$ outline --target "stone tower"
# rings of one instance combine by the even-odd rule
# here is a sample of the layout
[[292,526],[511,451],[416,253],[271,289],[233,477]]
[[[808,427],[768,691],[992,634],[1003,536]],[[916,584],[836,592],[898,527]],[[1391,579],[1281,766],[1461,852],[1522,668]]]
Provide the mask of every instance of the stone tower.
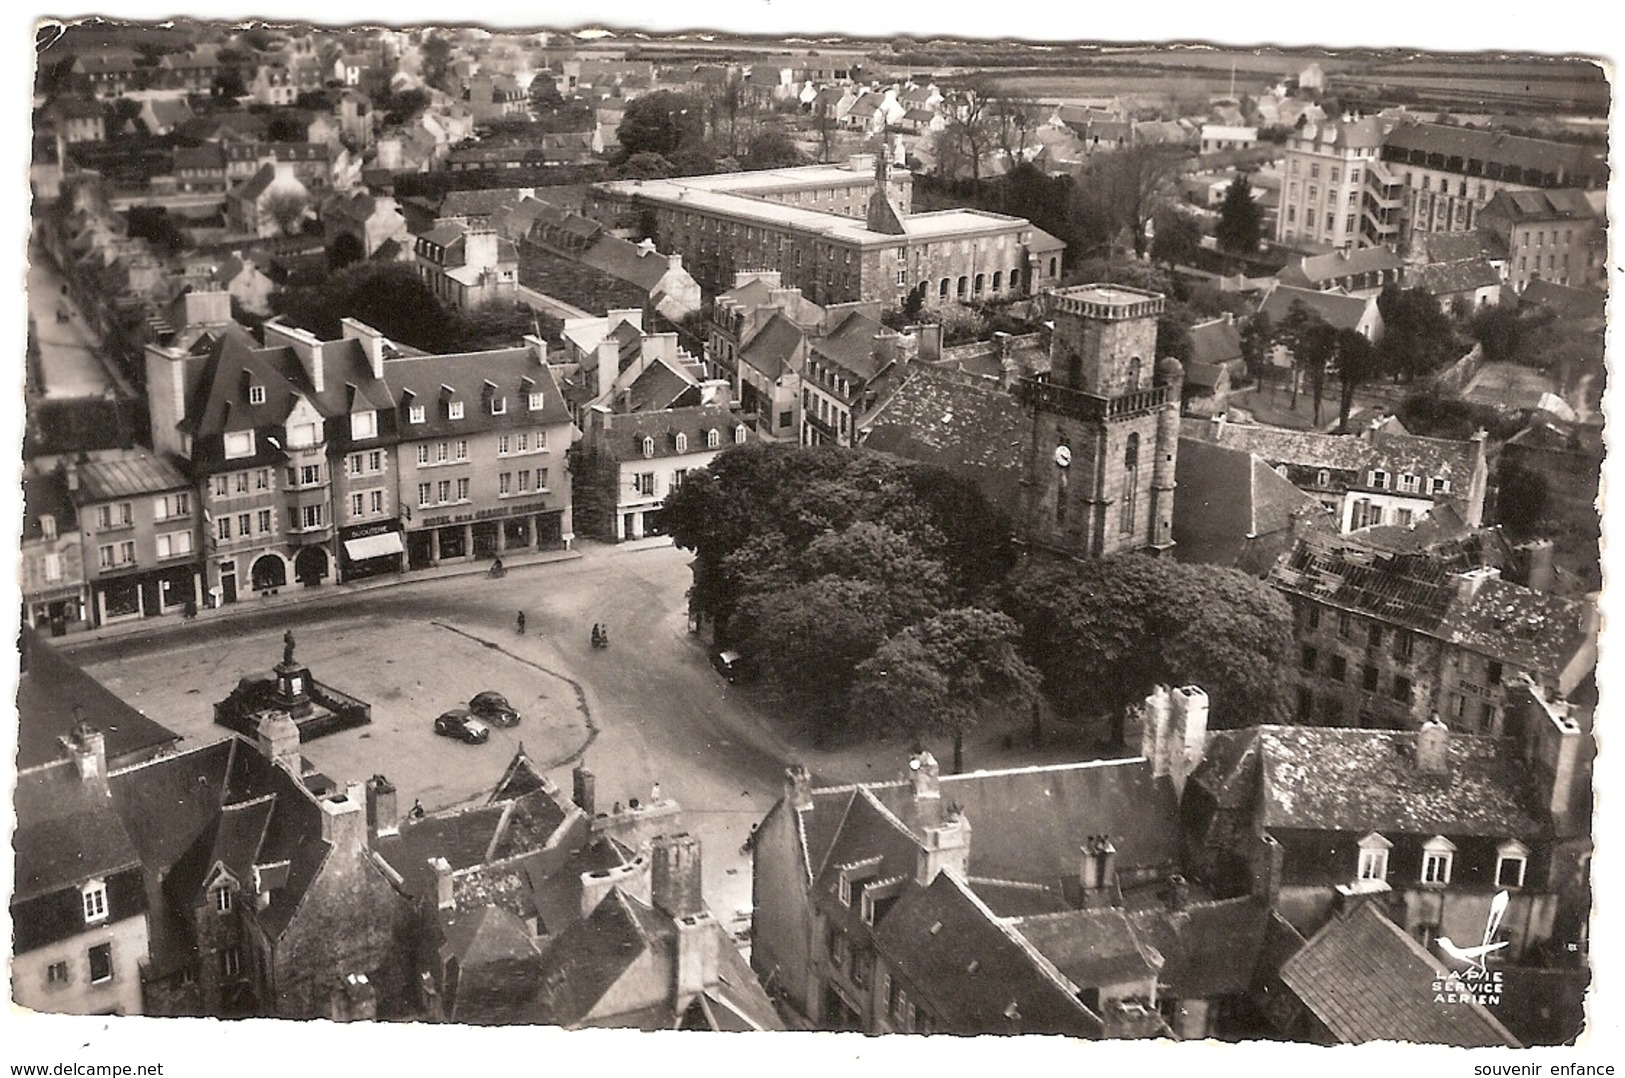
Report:
[[1155,360],[1157,321],[1165,302],[1161,294],[1122,285],[1097,283],[1067,288],[1049,295],[1054,321],[1049,379],[1023,379],[1017,390],[1031,417],[1030,440],[1026,450],[1021,531],[1029,546],[1072,557],[1099,557],[1123,551],[1159,552],[1172,547],[1172,505],[1183,370],[1176,359]]

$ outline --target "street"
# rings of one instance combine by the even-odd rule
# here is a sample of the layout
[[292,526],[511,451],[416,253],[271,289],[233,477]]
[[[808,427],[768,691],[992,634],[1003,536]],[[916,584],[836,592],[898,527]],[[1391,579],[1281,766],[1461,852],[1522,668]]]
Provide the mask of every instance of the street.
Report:
[[[419,798],[431,811],[485,798],[519,746],[567,792],[571,768],[584,752],[602,806],[649,796],[655,784],[682,806],[684,826],[703,841],[705,898],[730,928],[742,927],[751,903],[749,857],[741,854],[742,842],[778,796],[782,771],[792,752],[765,724],[745,696],[713,672],[702,644],[687,632],[688,553],[670,546],[637,549],[588,545],[581,560],[513,569],[501,581],[479,576],[427,580],[247,614],[224,623],[176,622],[158,632],[91,643],[72,650],[79,662],[122,697],[196,746],[226,735],[212,720],[212,707],[245,675],[266,675],[281,656],[282,632],[294,631],[298,658],[315,679],[372,704],[372,724],[306,743],[304,753],[321,771],[342,784],[382,773],[397,785],[403,809]],[[516,729],[493,729],[489,743],[475,747],[433,735],[433,718],[485,688],[503,692],[525,717]],[[608,625],[612,644],[606,651],[590,647],[592,623]],[[515,632],[518,611],[527,613],[527,634]]]
[[[26,279],[28,310],[34,321],[44,382],[43,393],[47,399],[107,397],[117,382],[96,353],[98,343],[87,329],[84,317],[71,298],[63,294],[63,281],[37,242],[31,241]],[[70,315],[68,322],[60,322],[57,317],[59,310]]]

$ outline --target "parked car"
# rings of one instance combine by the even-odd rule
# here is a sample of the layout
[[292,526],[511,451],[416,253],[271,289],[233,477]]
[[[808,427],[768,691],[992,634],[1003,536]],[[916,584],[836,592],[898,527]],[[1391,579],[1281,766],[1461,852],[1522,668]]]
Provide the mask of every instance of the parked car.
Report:
[[738,651],[730,650],[722,650],[712,654],[712,664],[725,679],[732,683],[748,681],[754,677],[754,665]]
[[494,691],[487,690],[476,694],[468,703],[468,707],[478,719],[492,726],[504,728],[514,727],[520,722],[521,716],[502,695]]
[[435,720],[434,729],[436,734],[449,737],[471,744],[483,744],[489,739],[490,729],[463,707],[446,711]]

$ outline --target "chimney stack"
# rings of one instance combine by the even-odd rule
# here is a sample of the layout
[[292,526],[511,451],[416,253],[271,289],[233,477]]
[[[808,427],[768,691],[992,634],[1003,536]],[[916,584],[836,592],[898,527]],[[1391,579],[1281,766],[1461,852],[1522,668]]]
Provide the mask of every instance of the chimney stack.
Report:
[[369,829],[374,836],[399,834],[399,823],[397,789],[383,774],[376,774],[367,782],[366,793],[367,818]]
[[1435,714],[1421,726],[1416,736],[1415,758],[1417,770],[1423,774],[1444,775],[1449,773],[1449,729]]
[[449,863],[444,857],[437,856],[428,859],[428,863],[435,874],[437,909],[446,910],[454,908],[455,902],[453,883],[453,871]]
[[939,766],[933,755],[928,751],[922,751],[910,759],[909,765],[913,796],[917,808],[927,807],[932,815],[940,815],[940,775]]
[[1172,707],[1168,738],[1169,773],[1175,787],[1176,797],[1180,797],[1190,775],[1200,764],[1204,756],[1209,706],[1209,699],[1205,691],[1196,686],[1182,686],[1171,693]]
[[925,826],[922,830],[922,843],[917,852],[916,881],[922,886],[928,886],[942,870],[951,871],[962,878],[968,876],[968,860],[970,851],[971,829],[969,822],[956,804],[947,809],[946,817],[941,823]]
[[705,911],[701,889],[702,873],[700,844],[698,837],[685,832],[671,836],[659,835],[653,840],[651,878],[651,895],[653,904],[674,918],[683,918]]
[[794,810],[809,809],[813,804],[809,773],[804,765],[796,764],[785,769],[784,798],[787,804]]
[[718,979],[718,926],[709,913],[702,910],[696,913],[675,918],[677,934],[676,960],[674,973],[676,1004],[681,1009],[695,996],[716,986]]
[[261,753],[274,764],[283,768],[298,779],[303,773],[303,762],[300,750],[300,733],[290,714],[282,709],[266,713],[262,718],[256,732],[256,743]]
[[344,793],[332,796],[319,802],[322,812],[322,838],[338,851],[356,853],[369,847],[366,817],[366,795],[363,783],[353,782],[348,784]]
[[1141,711],[1141,736],[1140,755],[1150,762],[1154,779],[1169,775],[1168,749],[1169,730],[1171,722],[1172,702],[1168,686],[1158,684],[1147,697]]
[[105,782],[107,774],[105,736],[84,719],[81,706],[75,702],[73,710],[77,720],[69,735],[68,744],[81,780],[88,782]]
[[595,774],[587,768],[583,759],[572,771],[573,788],[572,800],[588,817],[595,816]]
[[1081,850],[1079,885],[1085,893],[1113,890],[1116,886],[1115,861],[1117,851],[1108,834],[1091,835]]

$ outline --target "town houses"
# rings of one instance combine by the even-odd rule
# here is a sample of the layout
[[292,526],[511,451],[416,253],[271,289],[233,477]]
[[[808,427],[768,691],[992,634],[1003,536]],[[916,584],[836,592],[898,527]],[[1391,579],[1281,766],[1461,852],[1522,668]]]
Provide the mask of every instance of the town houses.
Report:
[[1592,789],[1608,670],[1600,604],[1607,228],[1601,68],[1577,59],[1460,58],[1320,56],[901,37],[890,41],[584,31],[75,23],[37,50],[18,571],[21,628],[12,989],[17,1006],[38,1012],[565,1028],[1360,1043],[1386,1039],[1482,1048],[1570,1043],[1591,1023]]

